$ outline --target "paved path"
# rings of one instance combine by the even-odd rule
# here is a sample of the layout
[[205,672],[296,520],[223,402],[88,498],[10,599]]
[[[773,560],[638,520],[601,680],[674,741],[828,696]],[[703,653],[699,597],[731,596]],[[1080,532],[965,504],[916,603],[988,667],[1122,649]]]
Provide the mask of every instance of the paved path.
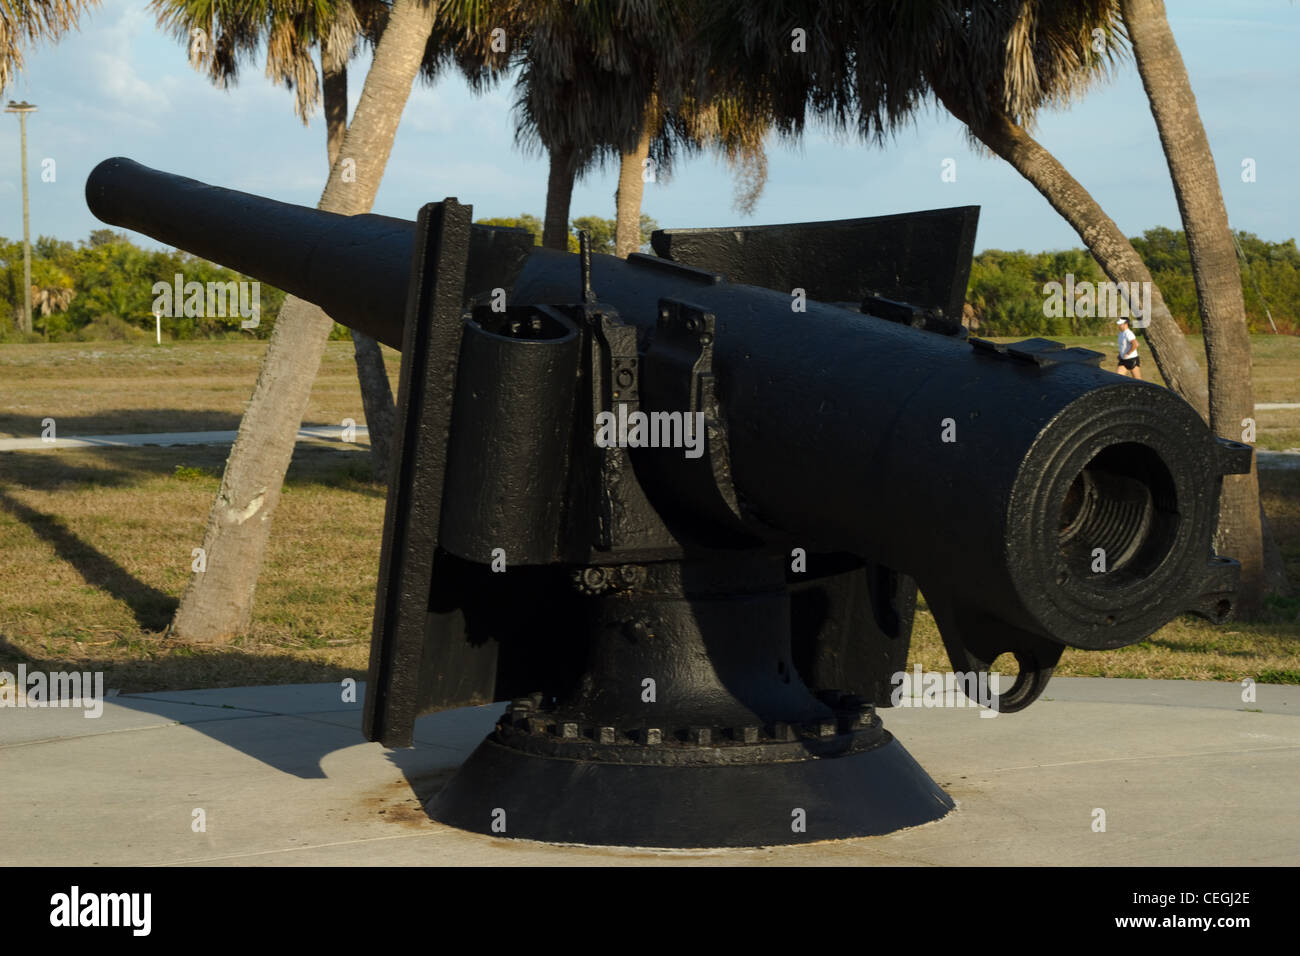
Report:
[[1300,449],[1291,449],[1284,451],[1274,451],[1260,450],[1256,452],[1257,467],[1264,469],[1281,469],[1292,470],[1300,468]]
[[[41,438],[14,438],[0,439],[0,451],[106,447],[170,446],[218,444],[234,444],[237,431],[194,431],[190,432],[130,434],[60,437],[52,441]],[[342,428],[335,426],[303,427],[298,432],[297,441],[324,441],[342,443]],[[368,439],[368,427],[356,425],[354,437],[359,444]]]
[[[457,710],[420,719],[414,749],[390,751],[361,738],[359,705],[344,702],[335,683],[112,696],[97,720],[76,709],[13,709],[0,712],[0,833],[22,837],[0,841],[0,866],[38,861],[48,865],[169,865],[566,864],[595,865],[730,864],[949,865],[953,864],[1216,865],[1300,865],[1300,686],[1257,685],[1255,702],[1243,703],[1236,683],[1056,678],[1043,698],[1024,713],[983,720],[975,708],[885,710],[887,726],[958,803],[956,810],[934,823],[882,837],[768,849],[693,851],[657,851],[546,845],[471,834],[434,823],[421,808],[491,727],[501,706]],[[1093,832],[1096,809],[1105,810],[1105,832]],[[194,832],[195,809],[202,809],[206,830]]]

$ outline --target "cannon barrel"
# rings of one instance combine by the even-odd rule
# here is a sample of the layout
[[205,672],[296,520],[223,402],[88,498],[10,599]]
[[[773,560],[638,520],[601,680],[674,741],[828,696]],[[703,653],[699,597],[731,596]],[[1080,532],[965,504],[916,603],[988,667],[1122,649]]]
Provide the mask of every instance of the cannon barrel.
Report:
[[392,347],[400,348],[414,229],[412,222],[376,215],[343,216],[210,185],[184,177],[165,173],[121,157],[99,162],[86,181],[87,206],[102,221],[143,234],[248,275],[321,306],[339,323],[359,330]]
[[[664,449],[641,449],[636,467],[677,514],[706,523],[720,521],[716,496],[699,491],[702,469],[734,486],[738,526],[758,537],[822,553],[848,552],[915,577],[945,630],[980,648],[983,660],[1016,633],[1086,648],[1111,648],[1139,640],[1185,609],[1222,621],[1230,613],[1237,564],[1212,552],[1221,477],[1249,468],[1250,448],[1215,438],[1190,406],[1168,390],[1097,368],[1099,354],[1038,340],[1007,346],[930,332],[836,304],[808,301],[803,311],[792,309],[792,290],[734,284],[714,272],[650,256],[591,256],[590,281],[600,301],[639,331],[643,408],[670,412],[680,391],[670,372],[681,335],[666,323],[665,301],[684,302],[710,323],[711,376],[719,417],[704,463]],[[245,272],[320,305],[336,319],[399,348],[415,224],[378,216],[338,216],[213,187],[114,158],[98,165],[87,183],[87,199],[94,214]],[[514,308],[580,301],[578,256],[534,247],[520,269],[493,271],[491,256],[470,254],[471,293],[508,286]]]

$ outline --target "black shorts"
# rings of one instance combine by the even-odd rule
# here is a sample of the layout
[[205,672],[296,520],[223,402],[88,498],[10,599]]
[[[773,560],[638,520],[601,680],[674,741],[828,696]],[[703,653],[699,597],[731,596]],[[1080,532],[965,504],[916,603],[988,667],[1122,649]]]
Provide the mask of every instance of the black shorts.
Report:
[[1119,365],[1129,370],[1131,370],[1140,365],[1140,356],[1136,356],[1127,359],[1121,358],[1119,360]]

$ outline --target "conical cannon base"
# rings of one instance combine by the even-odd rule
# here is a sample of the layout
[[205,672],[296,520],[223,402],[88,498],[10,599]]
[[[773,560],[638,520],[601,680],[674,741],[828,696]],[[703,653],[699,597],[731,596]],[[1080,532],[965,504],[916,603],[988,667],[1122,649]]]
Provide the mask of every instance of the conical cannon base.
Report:
[[675,848],[768,846],[877,835],[939,819],[953,808],[953,802],[893,736],[883,731],[880,745],[843,756],[781,762],[715,766],[631,765],[538,756],[505,746],[490,737],[479,746],[444,789],[429,802],[428,811],[438,822],[487,835],[556,843]]
[[870,702],[836,690],[809,691],[796,671],[791,655],[789,599],[780,562],[761,557],[723,562],[663,563],[603,576],[622,583],[588,594],[586,626],[589,642],[586,670],[574,689],[552,697],[540,692],[511,702],[496,728],[427,807],[434,819],[472,832],[546,842],[680,848],[777,845],[881,834],[939,819],[954,804],[883,726]]

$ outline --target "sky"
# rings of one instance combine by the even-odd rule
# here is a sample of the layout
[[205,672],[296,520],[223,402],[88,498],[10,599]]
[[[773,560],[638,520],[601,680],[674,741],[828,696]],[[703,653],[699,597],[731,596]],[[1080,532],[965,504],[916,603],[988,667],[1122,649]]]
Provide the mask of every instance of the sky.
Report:
[[[327,177],[324,123],[319,111],[306,127],[294,116],[292,94],[264,78],[262,58],[243,66],[237,86],[220,91],[189,65],[183,44],[159,31],[143,0],[106,0],[63,40],[27,50],[25,69],[3,94],[40,107],[27,121],[32,234],[73,240],[101,227],[84,205],[86,175],[101,160],[115,155],[214,184],[314,207]],[[642,209],[665,227],[708,227],[850,218],[972,204],[982,206],[975,249],[1058,249],[1083,245],[1074,232],[1009,164],[970,146],[959,123],[932,106],[883,148],[812,127],[798,146],[769,141],[769,178],[752,215],[743,217],[732,208],[733,182],[725,163],[707,154],[679,163],[670,178],[647,184]],[[1289,0],[1166,0],[1170,24],[1184,58],[1215,159],[1231,225],[1276,242],[1297,236],[1300,62],[1300,5]],[[515,145],[510,82],[485,95],[472,94],[460,76],[450,73],[431,86],[418,82],[406,107],[373,212],[412,220],[421,204],[451,196],[473,205],[475,218],[543,213],[547,172],[545,157],[525,154]],[[1035,135],[1089,191],[1130,237],[1154,226],[1180,227],[1176,202],[1140,78],[1131,61],[1069,109],[1041,113]],[[21,237],[19,123],[14,115],[0,115],[0,237]],[[617,170],[613,165],[578,182],[570,214],[613,217]],[[364,52],[349,67],[351,107],[358,100],[369,58]],[[1243,182],[1242,162],[1254,160],[1255,182]]]

